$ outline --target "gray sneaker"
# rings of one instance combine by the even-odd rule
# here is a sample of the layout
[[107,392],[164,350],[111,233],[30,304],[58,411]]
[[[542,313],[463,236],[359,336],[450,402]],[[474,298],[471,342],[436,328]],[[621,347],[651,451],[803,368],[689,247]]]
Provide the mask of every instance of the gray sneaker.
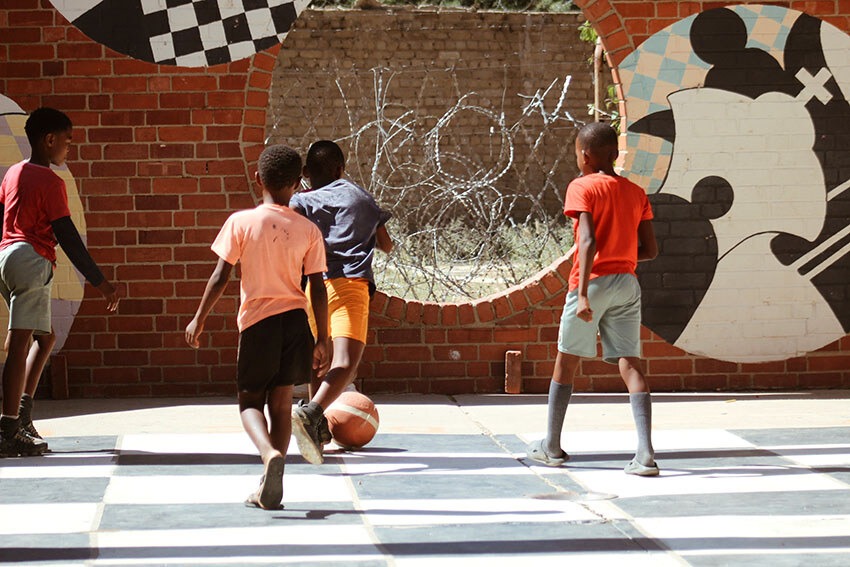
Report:
[[654,461],[651,464],[647,465],[642,464],[635,458],[627,464],[623,471],[627,474],[642,476],[655,476],[659,475],[659,469],[657,465]]
[[562,451],[562,456],[551,456],[546,452],[543,439],[528,443],[527,450],[527,457],[532,460],[539,462],[548,466],[559,467],[569,460],[569,455],[565,452]]
[[40,439],[32,437],[19,427],[17,427],[13,430],[3,431],[0,435],[0,457],[35,456],[43,455],[47,451],[48,447],[47,443]]
[[312,419],[306,409],[306,404],[300,404],[292,409],[292,430],[301,454],[309,463],[318,465],[323,463],[322,449],[323,449],[322,437],[320,431],[321,424],[325,417],[320,414],[319,417]]

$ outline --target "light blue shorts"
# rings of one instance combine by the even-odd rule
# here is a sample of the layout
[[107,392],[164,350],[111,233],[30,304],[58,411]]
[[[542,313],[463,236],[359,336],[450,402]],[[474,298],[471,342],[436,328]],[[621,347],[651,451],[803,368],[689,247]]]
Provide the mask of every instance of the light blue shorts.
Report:
[[604,361],[615,365],[620,357],[640,357],[641,297],[640,287],[636,277],[631,274],[614,274],[598,277],[590,280],[588,288],[588,296],[593,315],[592,322],[586,322],[576,317],[576,309],[578,301],[578,291],[574,290],[567,294],[560,324],[558,347],[559,351],[581,357],[591,358],[596,356],[596,339],[598,334],[601,338]]
[[33,330],[35,334],[47,334],[51,332],[51,298],[53,271],[53,264],[41,255],[28,242],[16,242],[0,251],[0,292],[9,310],[9,329],[20,329]]

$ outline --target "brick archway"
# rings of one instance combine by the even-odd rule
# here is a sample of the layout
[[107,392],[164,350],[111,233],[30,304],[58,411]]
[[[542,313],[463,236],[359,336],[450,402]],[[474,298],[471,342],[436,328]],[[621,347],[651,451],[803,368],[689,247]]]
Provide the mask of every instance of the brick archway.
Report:
[[[359,374],[366,392],[462,393],[503,391],[505,351],[518,349],[523,355],[522,369],[525,392],[545,392],[551,374],[559,319],[571,263],[565,256],[519,285],[475,301],[459,303],[438,303],[410,301],[378,292],[372,301],[368,343]],[[745,364],[729,363],[692,356],[668,344],[646,329],[642,329],[643,353],[648,360],[651,386],[657,390],[724,389],[822,386],[848,384],[849,374],[829,372],[845,359],[814,354],[778,363]],[[577,1],[600,35],[618,91],[621,84],[616,65],[652,34],[683,18],[718,4],[695,2],[633,2],[606,0]],[[576,389],[587,391],[623,391],[623,387],[614,367],[593,360],[583,362]],[[252,109],[260,109],[269,97],[262,92],[275,50],[256,56],[246,94]],[[258,152],[256,133],[242,139],[247,161],[252,165]],[[847,338],[821,349],[828,352],[843,349]],[[627,109],[621,93],[620,114],[625,117]]]

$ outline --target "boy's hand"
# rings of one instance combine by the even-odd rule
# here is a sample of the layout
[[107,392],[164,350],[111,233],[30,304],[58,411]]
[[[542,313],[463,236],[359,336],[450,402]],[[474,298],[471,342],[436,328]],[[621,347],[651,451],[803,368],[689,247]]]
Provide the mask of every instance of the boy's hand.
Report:
[[107,302],[107,309],[111,312],[115,312],[119,302],[119,297],[117,289],[107,280],[104,279],[96,288],[104,297]]
[[579,296],[577,305],[576,310],[576,316],[580,319],[586,322],[591,322],[593,319],[593,311],[590,306],[588,297]]
[[328,340],[317,340],[313,352],[313,363],[312,367],[319,377],[327,373],[330,361],[328,354]]
[[203,324],[198,321],[197,318],[193,318],[191,322],[186,326],[185,337],[186,341],[189,346],[196,349],[200,347],[199,338],[203,330]]

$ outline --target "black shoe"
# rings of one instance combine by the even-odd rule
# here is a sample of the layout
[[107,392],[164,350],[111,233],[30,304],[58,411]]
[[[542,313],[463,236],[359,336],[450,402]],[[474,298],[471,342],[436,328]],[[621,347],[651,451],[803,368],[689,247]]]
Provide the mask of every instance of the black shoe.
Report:
[[46,442],[40,439],[32,437],[19,427],[19,420],[16,420],[18,427],[4,427],[2,433],[0,433],[0,457],[35,456],[43,455],[47,450],[48,446]]
[[19,409],[20,427],[31,437],[39,439],[43,439],[34,426],[32,421],[33,399],[28,395],[24,394],[22,397]]
[[319,408],[318,416],[310,415],[315,412],[309,411],[308,405],[302,401],[292,411],[292,430],[296,440],[301,455],[310,463],[319,465],[323,463],[322,449],[324,444],[320,432],[320,426],[324,418]]
[[333,438],[329,428],[329,423],[327,418],[323,414],[321,421],[319,425],[319,435],[321,443],[324,445],[331,442]]

